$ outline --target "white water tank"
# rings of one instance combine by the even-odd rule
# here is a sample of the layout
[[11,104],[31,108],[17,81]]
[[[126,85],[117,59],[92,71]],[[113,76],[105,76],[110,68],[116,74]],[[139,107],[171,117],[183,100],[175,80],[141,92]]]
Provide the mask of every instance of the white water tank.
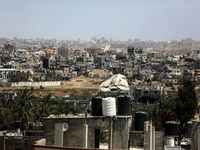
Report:
[[175,146],[174,141],[174,137],[167,137],[166,144],[166,146],[170,146],[171,147]]
[[116,102],[114,97],[106,97],[108,98],[103,98],[102,101],[102,106],[103,116],[115,116],[116,114]]

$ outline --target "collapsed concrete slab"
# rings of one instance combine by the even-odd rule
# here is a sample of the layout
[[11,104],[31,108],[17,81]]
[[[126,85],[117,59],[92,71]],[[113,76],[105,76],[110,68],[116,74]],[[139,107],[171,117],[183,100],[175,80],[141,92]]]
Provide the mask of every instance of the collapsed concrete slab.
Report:
[[109,93],[116,92],[125,93],[129,92],[129,86],[125,76],[120,74],[116,74],[118,75],[115,75],[105,81],[101,84],[99,89],[98,92],[101,93]]

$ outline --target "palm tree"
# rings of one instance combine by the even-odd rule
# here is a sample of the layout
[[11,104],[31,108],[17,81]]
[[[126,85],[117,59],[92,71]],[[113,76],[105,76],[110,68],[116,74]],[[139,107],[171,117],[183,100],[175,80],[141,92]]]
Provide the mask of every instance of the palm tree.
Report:
[[0,126],[0,130],[9,130],[13,129],[14,119],[15,121],[16,115],[17,114],[12,113],[11,110],[4,107],[1,107],[0,110],[0,122],[1,122]]
[[51,101],[51,94],[48,94],[48,95],[40,99],[39,100],[38,105],[39,103],[38,108],[39,106],[38,113],[38,122],[41,122],[44,116],[45,117],[46,117],[50,115],[52,113],[50,111],[52,102]]
[[18,114],[19,119],[22,123],[22,128],[24,129],[28,129],[29,125],[29,123],[35,121],[34,105],[35,107],[33,100],[36,98],[32,95],[33,93],[33,91],[31,91],[28,89],[23,89],[25,90],[20,90],[18,93],[16,98],[15,98],[13,102],[14,102],[13,104],[14,108],[13,108]]

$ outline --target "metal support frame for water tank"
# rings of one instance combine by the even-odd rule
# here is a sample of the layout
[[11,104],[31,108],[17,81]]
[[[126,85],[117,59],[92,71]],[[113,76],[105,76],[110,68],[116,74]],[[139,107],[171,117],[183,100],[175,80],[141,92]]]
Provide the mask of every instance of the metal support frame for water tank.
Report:
[[[172,130],[169,135],[169,131],[167,130],[169,127],[167,129],[167,125],[165,125],[165,132],[164,139],[163,143],[164,141],[164,146],[166,146],[166,143],[167,139],[171,138],[176,139],[174,138],[177,138],[177,141],[179,141],[178,130],[178,126],[177,122],[173,121],[168,121],[166,122],[169,126],[170,123],[172,125],[173,124],[176,123],[177,125],[177,131],[176,129],[177,133],[178,134],[172,134],[172,132],[171,134]],[[174,146],[167,146],[170,147],[178,146],[178,142],[176,143],[175,144],[175,140],[174,141]],[[172,127],[169,128],[172,129]],[[166,133],[167,131],[167,135]],[[172,122],[172,124],[171,123]]]
[[[176,136],[172,136],[164,135],[164,139],[163,137],[164,141],[163,140],[164,145],[163,143],[164,147],[166,147],[166,145],[167,138],[177,138],[177,141],[179,141],[179,139],[178,135]],[[177,143],[176,144],[174,140],[174,146],[167,146],[168,147],[176,147],[180,144]]]
[[112,147],[112,140],[113,136],[112,138],[113,126],[113,120],[111,115],[110,120],[110,124],[109,137],[109,149],[112,149],[113,145]]
[[90,113],[91,110],[89,109],[85,109],[85,118],[84,129],[83,134],[84,132],[83,137],[84,135],[83,140],[83,146],[84,148],[88,148],[88,129],[87,118],[87,114]]
[[84,135],[83,140],[84,140],[83,143],[83,148],[88,148],[88,125],[86,124],[84,124],[84,133],[83,137]]

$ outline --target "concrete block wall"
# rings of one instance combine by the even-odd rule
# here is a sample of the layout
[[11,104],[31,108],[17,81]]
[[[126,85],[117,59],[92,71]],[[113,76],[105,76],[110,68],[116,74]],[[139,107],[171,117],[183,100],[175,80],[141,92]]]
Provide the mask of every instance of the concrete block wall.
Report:
[[26,150],[32,150],[33,148],[34,142],[39,140],[43,138],[42,136],[31,136],[27,138],[26,145]]
[[[124,118],[119,118],[119,117],[115,120],[113,120],[113,136],[112,134],[113,138],[112,143],[113,147],[111,148],[116,149],[127,149],[128,147],[129,138],[129,134],[131,123],[131,118],[128,119]],[[121,141],[123,142],[118,142]]]
[[[95,146],[95,129],[106,129],[110,130],[110,128],[112,124],[112,148],[115,149],[128,149],[129,132],[131,123],[131,118],[130,116],[126,116],[118,117],[114,121],[114,117],[108,117],[103,116],[99,117],[93,117],[87,118],[88,130],[88,148],[94,148]],[[63,146],[72,147],[82,148],[83,146],[83,135],[84,128],[85,118],[80,118],[73,117],[75,118],[44,118],[44,138],[46,138],[46,145],[54,145],[55,124],[56,123],[62,123],[66,122],[69,126],[68,130],[64,132],[63,142]],[[111,124],[111,120],[114,122]]]
[[5,150],[5,136],[0,136],[0,150]]
[[144,147],[144,133],[142,132],[138,133],[134,132],[130,134],[130,146],[139,147]]
[[[163,150],[164,144],[163,142],[164,138],[164,132],[162,131],[155,131],[155,150]],[[147,132],[144,132],[144,150],[148,150],[148,136]]]
[[61,81],[48,81],[46,82],[15,82],[11,84],[11,87],[15,87],[30,86],[57,86],[61,85]]
[[148,132],[146,130],[144,133],[144,150],[148,150]]
[[191,150],[197,150],[198,148],[198,129],[200,125],[200,121],[193,121],[191,132]]
[[[23,137],[23,139],[16,139],[13,137],[6,137],[6,139],[4,143],[5,145],[5,150],[12,150],[16,148],[21,148],[23,150],[32,150],[33,148],[34,142],[39,140],[43,138],[42,136],[30,136],[26,137]],[[3,150],[1,146],[0,144],[0,150]]]
[[164,132],[162,131],[155,131],[155,150],[163,150],[164,144],[163,142],[164,138]]
[[[46,139],[46,145],[54,145],[54,137],[55,127],[55,123],[62,123],[66,122],[69,126],[68,130],[64,132],[63,142],[63,146],[74,147],[82,148],[83,146],[83,129],[85,121],[85,118],[45,118],[44,121],[44,136]],[[87,119],[88,127],[88,148],[93,148],[94,146],[94,141],[95,137],[94,132],[95,134],[95,128],[97,129],[104,128],[108,128],[109,126],[109,122],[105,119],[104,121],[102,117],[102,119],[95,119],[95,121],[91,121],[90,119]]]

